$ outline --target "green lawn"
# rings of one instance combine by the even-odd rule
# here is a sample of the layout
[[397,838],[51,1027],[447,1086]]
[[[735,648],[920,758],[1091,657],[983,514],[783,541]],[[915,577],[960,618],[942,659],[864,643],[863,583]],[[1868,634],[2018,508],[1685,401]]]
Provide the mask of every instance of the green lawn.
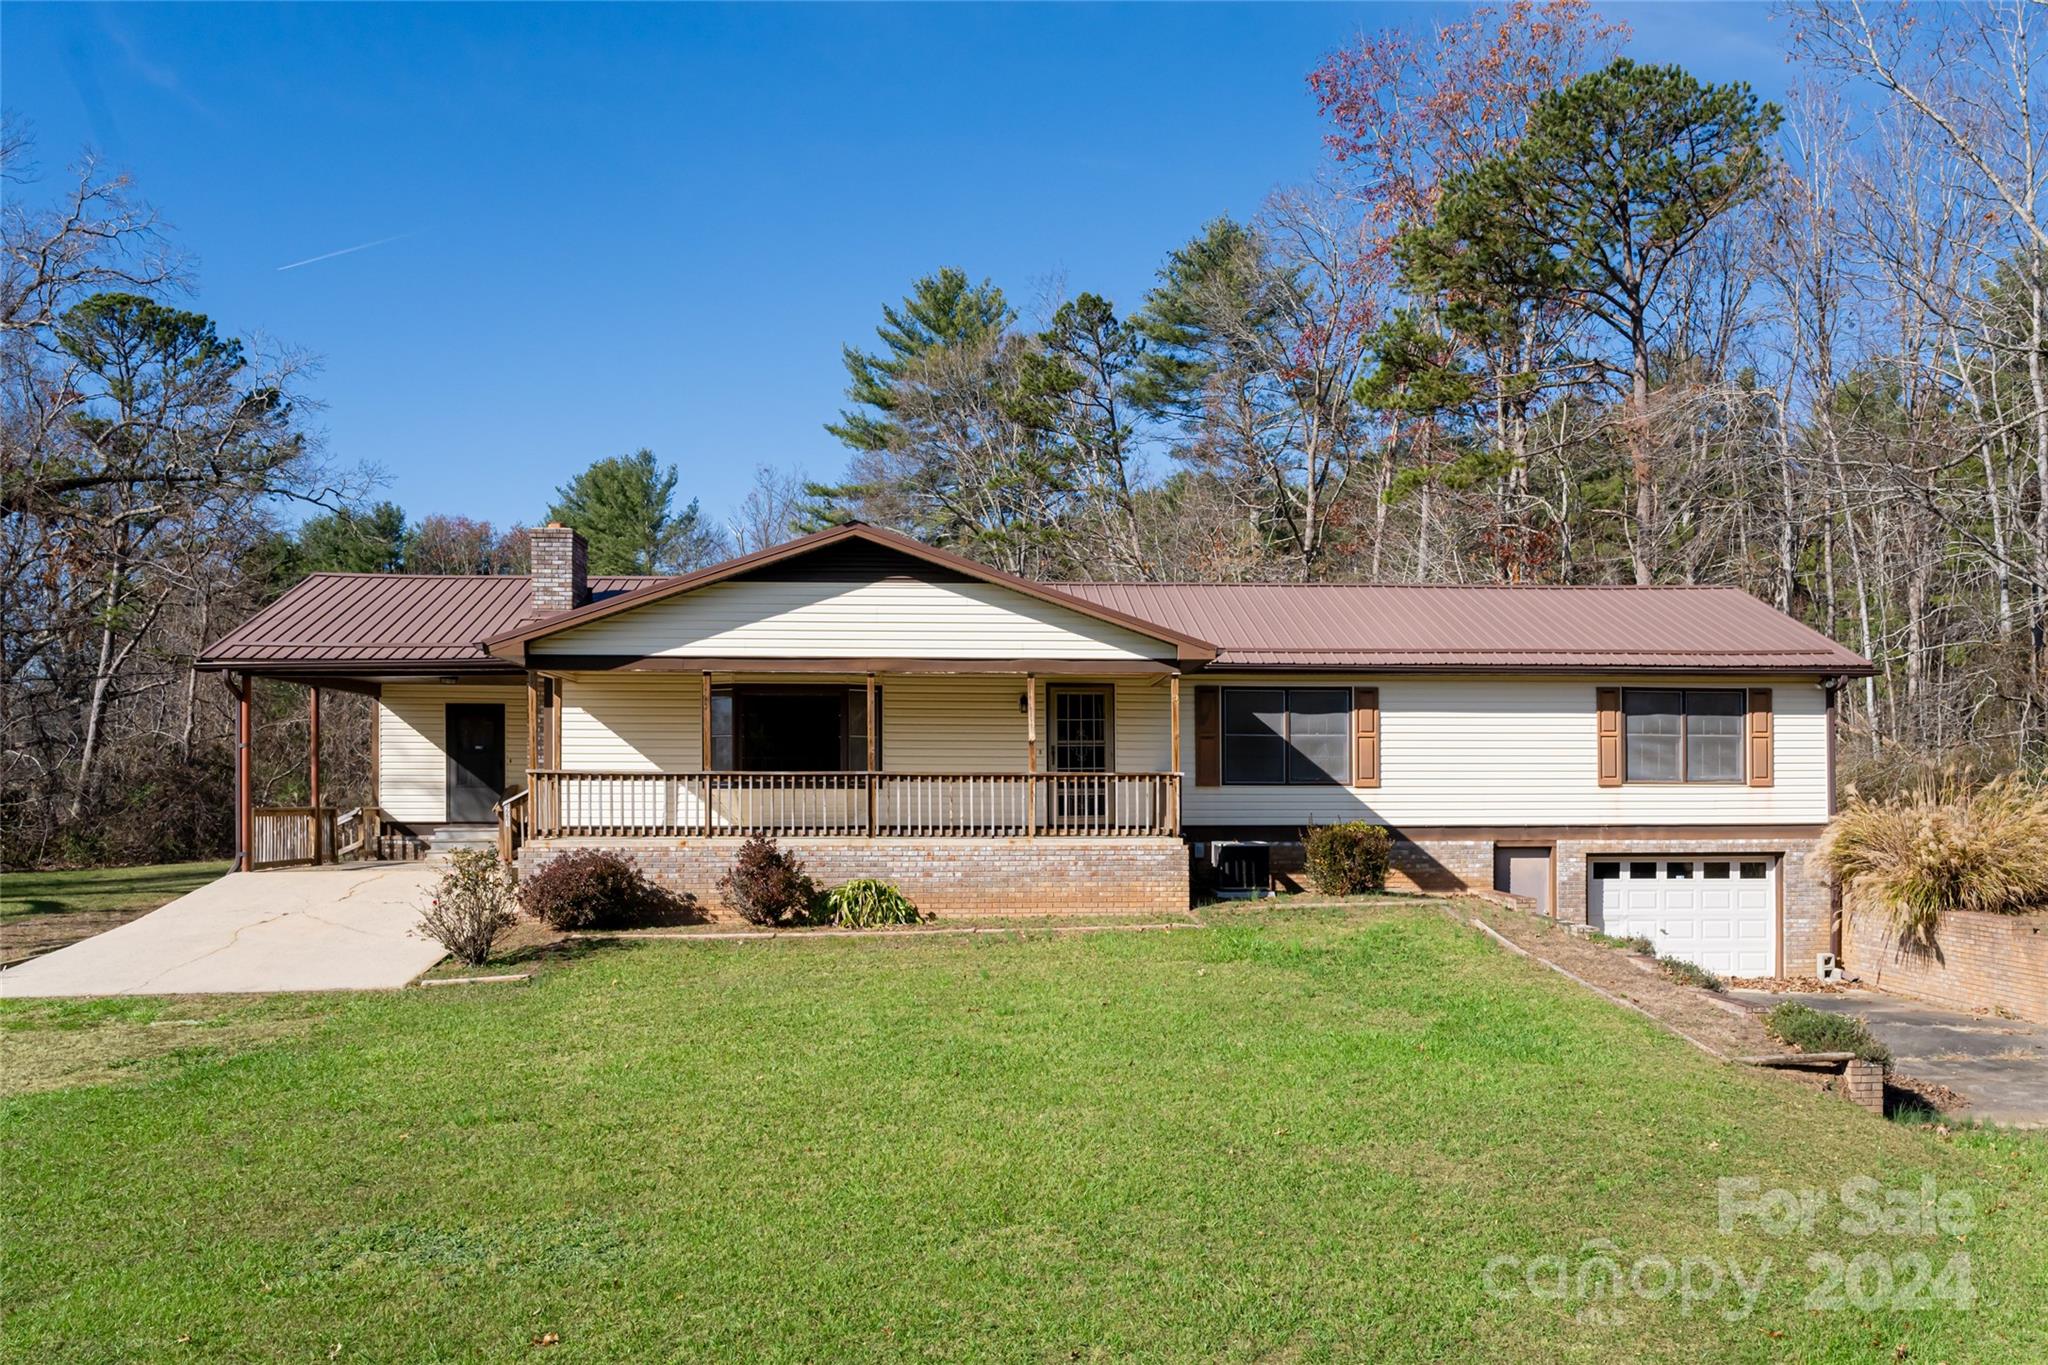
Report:
[[227,873],[230,865],[226,860],[136,867],[37,872],[0,872],[0,923],[33,915],[59,914],[86,911],[116,911],[155,908]]
[[[0,1352],[17,1359],[507,1359],[556,1334],[547,1360],[1644,1359],[2036,1361],[2048,1353],[2048,1142],[1893,1125],[1771,1075],[1715,1064],[1655,1027],[1492,945],[1431,905],[1225,914],[1209,929],[1048,936],[632,944],[561,961],[531,982],[306,1001],[6,1004],[0,1022],[18,1055],[104,1030],[183,1031],[190,1043],[117,1072],[129,1079],[14,1096],[0,1106],[5,1212],[0,1219]],[[1969,1196],[1977,1215],[1967,1235],[1852,1236],[1831,1208],[1809,1232],[1717,1231],[1717,1177],[1824,1190],[1854,1176]],[[1732,1285],[1715,1298],[1534,1299],[1510,1266],[1486,1286],[1495,1257],[1580,1256],[1599,1237],[1621,1258],[1732,1259],[1763,1290],[1745,1319]],[[1959,1251],[1970,1257],[1973,1308],[1809,1309],[1810,1255],[1928,1257],[1937,1269]]]

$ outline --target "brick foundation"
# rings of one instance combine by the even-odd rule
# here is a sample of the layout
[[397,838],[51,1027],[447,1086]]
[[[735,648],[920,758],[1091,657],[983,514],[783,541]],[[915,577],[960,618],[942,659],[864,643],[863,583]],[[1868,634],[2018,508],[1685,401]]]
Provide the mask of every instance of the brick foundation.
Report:
[[1864,985],[1959,1010],[1991,1010],[2048,1024],[2048,913],[2009,916],[1957,911],[1944,915],[1929,945],[1898,938],[1881,911],[1851,908],[1844,930],[1843,964]]
[[[1805,838],[1774,831],[1758,837],[1571,836],[1568,829],[1527,830],[1479,828],[1458,837],[1397,835],[1391,852],[1390,889],[1442,893],[1493,888],[1495,846],[1554,845],[1557,917],[1567,922],[1585,924],[1589,914],[1587,881],[1591,859],[1667,854],[1698,856],[1779,855],[1779,892],[1783,911],[1779,974],[1811,975],[1817,954],[1830,951],[1834,893],[1826,873],[1812,857],[1820,830]],[[1270,867],[1276,890],[1305,890],[1304,853],[1298,828],[1226,828],[1190,830],[1190,838],[1217,841],[1271,839]]]
[[[1061,916],[1180,913],[1189,905],[1189,864],[1185,845],[1175,838],[954,840],[785,838],[778,845],[802,859],[809,874],[825,889],[858,877],[878,877],[895,883],[922,911],[942,916],[1014,915]],[[536,869],[558,850],[580,847],[606,847],[632,858],[650,878],[672,891],[692,897],[716,919],[733,918],[719,900],[716,883],[731,867],[742,841],[730,838],[691,839],[547,840],[528,845],[518,856],[522,874]]]

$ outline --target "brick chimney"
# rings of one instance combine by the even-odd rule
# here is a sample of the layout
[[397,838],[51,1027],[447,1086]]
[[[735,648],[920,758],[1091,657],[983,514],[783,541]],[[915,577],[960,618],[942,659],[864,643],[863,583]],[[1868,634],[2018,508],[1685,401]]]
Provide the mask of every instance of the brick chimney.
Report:
[[531,614],[537,618],[565,612],[589,603],[586,542],[574,529],[551,522],[529,531]]

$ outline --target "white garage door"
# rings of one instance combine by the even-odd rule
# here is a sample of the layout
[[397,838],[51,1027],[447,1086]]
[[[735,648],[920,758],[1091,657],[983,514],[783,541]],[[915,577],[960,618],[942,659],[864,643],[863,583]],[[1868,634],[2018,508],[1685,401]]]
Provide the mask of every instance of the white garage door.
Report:
[[1592,859],[1589,871],[1589,919],[1593,927],[1614,937],[1645,937],[1654,943],[1659,956],[1689,960],[1721,976],[1760,977],[1775,974],[1776,867],[1774,858],[1731,856],[1712,858],[1638,858],[1627,860]]

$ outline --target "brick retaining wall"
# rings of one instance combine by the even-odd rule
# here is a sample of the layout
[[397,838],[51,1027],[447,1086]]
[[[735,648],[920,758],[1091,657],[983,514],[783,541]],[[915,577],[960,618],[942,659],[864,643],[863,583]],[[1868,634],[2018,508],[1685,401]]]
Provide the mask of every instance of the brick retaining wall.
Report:
[[2000,1011],[2024,1019],[2048,1024],[2048,913],[2011,916],[1959,911],[1943,915],[1931,946],[1898,939],[1881,911],[1852,909],[1847,918],[1844,947],[1845,966],[1863,985],[1957,1009]]
[[[808,872],[824,889],[858,877],[878,877],[895,883],[922,911],[943,916],[1012,915],[1168,914],[1185,911],[1189,903],[1189,864],[1185,844],[1174,838],[949,840],[785,838],[778,845],[802,859]],[[520,851],[521,872],[534,870],[555,851],[578,847],[605,847],[631,857],[649,877],[672,891],[691,896],[717,919],[733,918],[718,899],[716,882],[732,865],[742,841],[730,838],[692,839],[565,839],[537,841]]]

